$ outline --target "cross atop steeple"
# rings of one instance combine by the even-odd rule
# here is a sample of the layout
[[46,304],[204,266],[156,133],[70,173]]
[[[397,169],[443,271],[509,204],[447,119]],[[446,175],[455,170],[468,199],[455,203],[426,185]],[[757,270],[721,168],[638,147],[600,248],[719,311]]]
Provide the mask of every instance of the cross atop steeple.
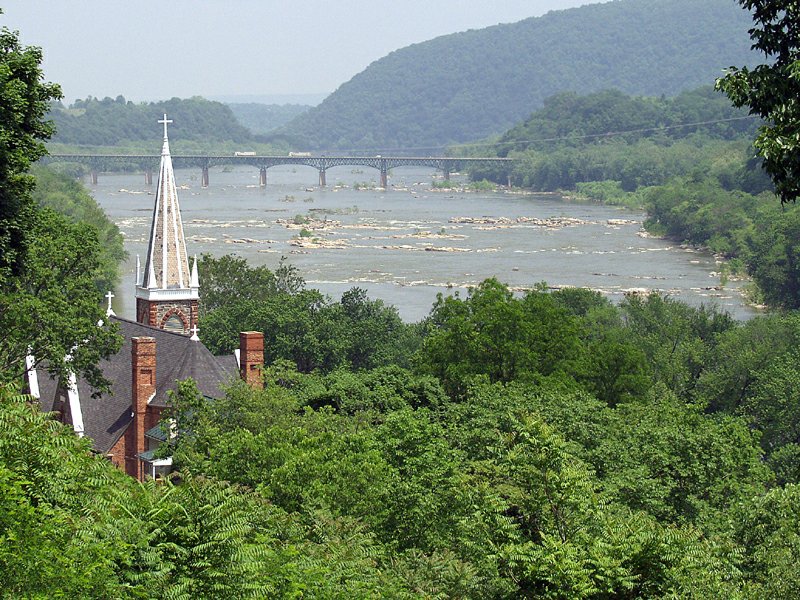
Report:
[[168,137],[167,132],[167,125],[174,122],[171,120],[167,119],[167,115],[165,112],[162,120],[158,120],[158,123],[164,125],[164,138],[166,141]]
[[199,332],[199,328],[195,325],[189,330],[192,334],[191,338],[189,338],[193,341],[200,341],[198,334]]
[[111,301],[115,296],[110,290],[109,290],[107,294],[106,293],[105,298],[107,298],[108,304],[107,308],[106,315],[110,317],[112,316],[116,316],[112,308]]

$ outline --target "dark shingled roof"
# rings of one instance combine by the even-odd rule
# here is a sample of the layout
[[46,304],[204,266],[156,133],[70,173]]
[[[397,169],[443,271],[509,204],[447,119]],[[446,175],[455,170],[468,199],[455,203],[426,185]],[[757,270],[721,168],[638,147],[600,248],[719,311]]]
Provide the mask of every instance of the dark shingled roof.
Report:
[[[156,341],[156,394],[151,402],[151,406],[166,407],[167,392],[176,388],[176,382],[191,377],[196,381],[200,392],[211,399],[223,396],[221,387],[239,376],[234,359],[232,367],[228,356],[219,361],[201,342],[191,340],[186,336],[111,316],[111,321],[117,324],[124,340],[120,352],[99,364],[105,378],[111,382],[110,392],[92,399],[93,389],[82,378],[78,380],[78,389],[84,424],[85,435],[92,439],[95,452],[107,453],[124,433],[132,419],[132,401],[131,338],[136,337],[153,337]],[[43,410],[52,411],[54,406],[55,386],[47,374],[40,370],[41,405]]]

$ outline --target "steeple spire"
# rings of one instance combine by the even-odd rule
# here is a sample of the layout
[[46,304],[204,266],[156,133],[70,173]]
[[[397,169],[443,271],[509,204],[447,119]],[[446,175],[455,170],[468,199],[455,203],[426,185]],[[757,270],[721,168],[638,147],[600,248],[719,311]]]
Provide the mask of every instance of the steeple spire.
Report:
[[137,320],[158,327],[177,328],[176,318],[183,323],[183,333],[188,333],[192,325],[196,325],[197,318],[196,311],[199,298],[199,282],[196,269],[190,270],[172,162],[169,147],[167,125],[173,122],[165,113],[158,123],[163,124],[164,132],[162,151],[148,249],[144,267],[141,273],[137,262]]
[[[173,169],[168,142],[167,125],[172,122],[164,113],[164,118],[158,121],[164,128],[163,144],[154,212],[144,278],[143,287],[163,289],[189,288],[189,280],[190,272]],[[151,280],[151,274],[155,274],[156,280]]]

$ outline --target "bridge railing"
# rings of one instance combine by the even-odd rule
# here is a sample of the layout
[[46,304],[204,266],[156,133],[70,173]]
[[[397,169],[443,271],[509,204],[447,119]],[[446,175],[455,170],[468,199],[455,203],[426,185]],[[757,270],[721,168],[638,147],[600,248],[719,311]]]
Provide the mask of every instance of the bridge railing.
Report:
[[[325,185],[325,173],[327,169],[339,166],[361,166],[378,169],[381,175],[381,183],[385,188],[387,181],[387,174],[390,169],[406,166],[428,167],[442,171],[448,180],[451,173],[459,171],[471,165],[511,164],[514,159],[491,157],[455,157],[353,156],[317,155],[302,156],[280,155],[212,155],[171,155],[174,168],[201,168],[203,185],[208,185],[208,168],[216,166],[237,165],[249,165],[260,169],[262,174],[262,186],[266,184],[266,169],[282,165],[301,165],[316,168],[320,174],[320,185]],[[93,183],[95,183],[99,172],[137,169],[150,173],[159,166],[160,155],[106,154],[51,154],[39,160],[43,163],[66,162],[84,165],[91,170]]]

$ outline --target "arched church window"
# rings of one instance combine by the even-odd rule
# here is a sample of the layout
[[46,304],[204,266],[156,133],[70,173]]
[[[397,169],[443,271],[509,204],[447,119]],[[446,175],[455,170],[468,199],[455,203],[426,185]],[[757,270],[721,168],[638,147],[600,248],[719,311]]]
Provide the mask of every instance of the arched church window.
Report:
[[177,315],[173,315],[168,318],[164,324],[164,329],[168,331],[180,333],[184,333],[184,323],[182,319]]

